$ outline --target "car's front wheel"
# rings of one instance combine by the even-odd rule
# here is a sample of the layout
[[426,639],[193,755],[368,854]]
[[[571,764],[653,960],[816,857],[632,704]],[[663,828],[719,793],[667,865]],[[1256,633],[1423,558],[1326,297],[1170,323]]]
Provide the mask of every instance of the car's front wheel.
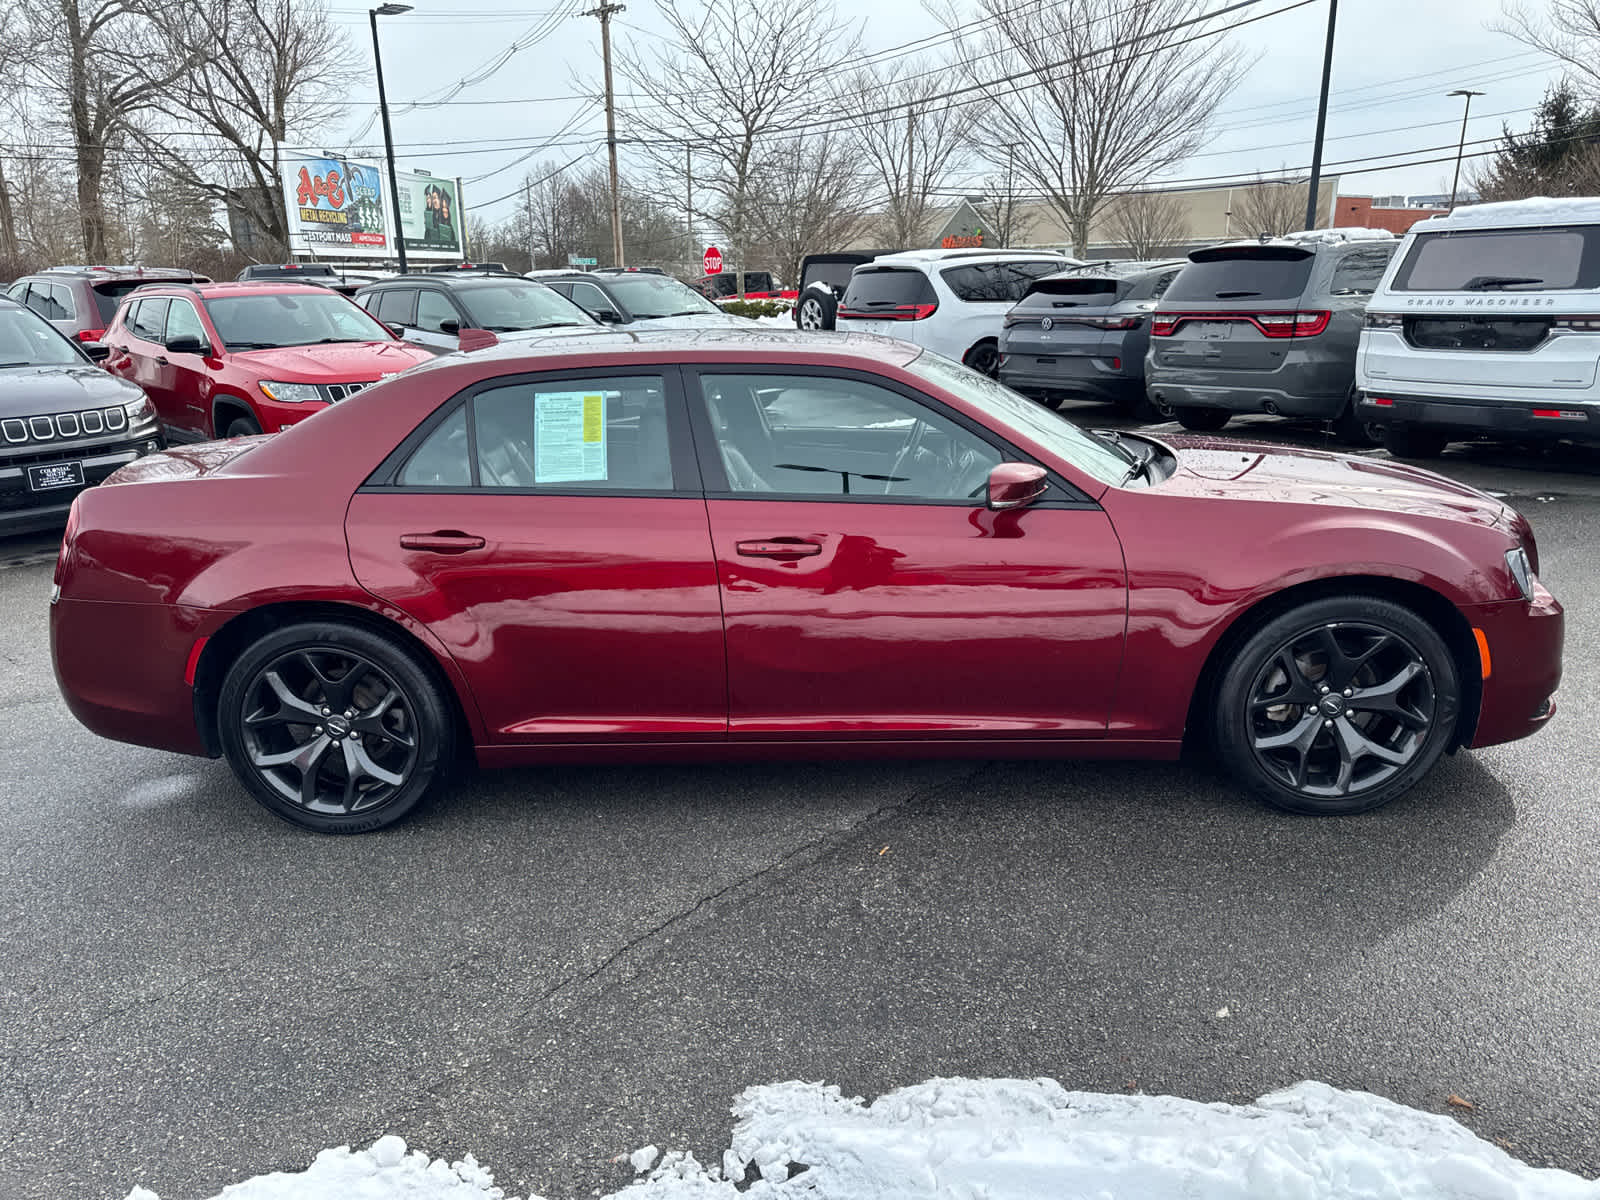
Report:
[[360,833],[386,827],[413,811],[442,779],[453,743],[452,712],[428,672],[407,652],[386,636],[357,625],[315,621],[289,626],[266,635],[244,650],[227,670],[220,692],[218,715],[222,747],[237,777],[264,807],[286,821],[322,833]]
[[1184,429],[1200,432],[1215,432],[1225,427],[1233,414],[1227,409],[1211,407],[1180,407],[1175,410],[1175,417]]
[[262,430],[259,424],[251,417],[236,417],[229,422],[224,436],[229,439],[234,438],[254,436],[261,434]]
[[1386,449],[1395,457],[1431,459],[1441,456],[1449,443],[1448,435],[1432,430],[1390,426],[1382,431],[1382,441]]
[[1412,610],[1386,599],[1358,595],[1317,600],[1279,615],[1254,631],[1229,658],[1213,698],[1213,733],[1220,758],[1229,772],[1273,805],[1292,812],[1323,815],[1359,813],[1376,808],[1400,796],[1434,765],[1451,740],[1459,711],[1460,687],[1453,657],[1435,628]]

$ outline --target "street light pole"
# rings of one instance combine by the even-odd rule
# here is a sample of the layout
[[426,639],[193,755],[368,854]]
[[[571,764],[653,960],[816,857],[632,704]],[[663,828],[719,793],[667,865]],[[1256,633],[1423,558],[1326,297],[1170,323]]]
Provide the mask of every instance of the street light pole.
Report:
[[1324,139],[1335,37],[1338,0],[1329,0],[1329,8],[1326,43],[1320,96],[1304,228],[1308,230],[1315,229],[1318,223],[1317,218]]
[[386,100],[377,23],[378,16],[400,15],[412,10],[412,5],[400,3],[386,3],[369,10],[376,74],[395,227],[394,234],[400,274],[408,273],[404,242],[395,159],[389,113]]
[[1465,138],[1472,97],[1483,96],[1484,92],[1462,89],[1457,89],[1447,94],[1451,97],[1461,96],[1465,101],[1460,138],[1449,204],[1450,212],[1455,208],[1461,167],[1464,151]]

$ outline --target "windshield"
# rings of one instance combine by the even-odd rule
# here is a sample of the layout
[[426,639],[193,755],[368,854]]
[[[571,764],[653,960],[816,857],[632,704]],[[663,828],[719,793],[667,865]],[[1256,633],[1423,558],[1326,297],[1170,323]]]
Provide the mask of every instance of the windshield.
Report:
[[570,325],[588,326],[599,324],[576,304],[549,288],[539,284],[508,282],[461,288],[455,294],[467,309],[472,320],[478,327],[494,332],[507,332]]
[[605,286],[635,318],[652,318],[722,312],[715,304],[681,282],[666,276],[641,273],[636,275],[608,278]]
[[1093,437],[1056,412],[1026,398],[986,376],[926,350],[906,368],[913,373],[954,394],[1045,447],[1065,461],[1104,484],[1118,484],[1126,477],[1130,460],[1108,444]]
[[0,309],[0,367],[59,365],[81,365],[88,360],[49,323],[30,310],[19,308]]
[[314,292],[290,292],[209,298],[205,304],[222,341],[232,349],[260,349],[331,342],[394,342],[391,332],[358,305],[335,292],[318,290]]

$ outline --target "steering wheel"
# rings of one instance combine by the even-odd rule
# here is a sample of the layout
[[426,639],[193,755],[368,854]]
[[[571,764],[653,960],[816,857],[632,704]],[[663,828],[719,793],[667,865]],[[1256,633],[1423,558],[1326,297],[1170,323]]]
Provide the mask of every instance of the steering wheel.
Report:
[[[913,427],[905,442],[897,454],[888,475],[892,477],[900,476],[902,467],[920,447],[930,427],[929,423],[915,417]],[[896,480],[892,478],[884,481],[883,494],[888,494]]]

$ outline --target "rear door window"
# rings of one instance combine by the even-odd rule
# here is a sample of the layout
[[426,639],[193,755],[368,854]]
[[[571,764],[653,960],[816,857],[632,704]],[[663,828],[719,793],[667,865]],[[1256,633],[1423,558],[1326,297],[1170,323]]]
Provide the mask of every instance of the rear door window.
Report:
[[1370,295],[1376,290],[1394,252],[1394,244],[1366,246],[1345,252],[1336,265],[1330,284],[1330,291],[1335,295]]
[[1235,254],[1207,257],[1184,267],[1162,297],[1167,302],[1209,303],[1238,301],[1248,305],[1263,301],[1290,302],[1298,300],[1308,284],[1315,258],[1309,253],[1265,247]]
[[1024,308],[1106,307],[1115,303],[1124,284],[1109,276],[1088,276],[1057,279],[1046,278],[1035,281],[1022,302]]
[[58,286],[34,281],[30,287],[26,302],[27,306],[46,319],[53,320],[65,319],[71,316],[71,311],[61,304],[57,292],[65,291]]
[[848,261],[825,261],[811,263],[806,266],[801,283],[802,288],[807,287],[814,283],[823,283],[837,293],[842,291],[848,286],[853,269],[858,264]]
[[375,316],[385,323],[405,326],[413,324],[417,292],[413,289],[389,289],[377,293],[373,310]]
[[442,327],[443,322],[455,322],[459,325],[461,317],[448,297],[438,291],[424,290],[419,292],[415,327],[426,332],[443,332]]
[[128,322],[128,330],[134,336],[149,342],[159,343],[163,340],[169,300],[164,298],[157,299],[153,298],[139,301],[130,312]]
[[1503,230],[1461,231],[1417,234],[1391,285],[1395,291],[1515,291],[1600,288],[1600,227],[1580,226]]
[[945,269],[941,276],[960,300],[971,302],[1016,302],[1021,299],[1033,281],[1061,269],[1060,261],[1019,262],[974,264]]
[[937,303],[937,298],[929,279],[919,270],[900,268],[875,268],[856,271],[851,278],[843,299],[843,308],[870,313],[874,309]]

